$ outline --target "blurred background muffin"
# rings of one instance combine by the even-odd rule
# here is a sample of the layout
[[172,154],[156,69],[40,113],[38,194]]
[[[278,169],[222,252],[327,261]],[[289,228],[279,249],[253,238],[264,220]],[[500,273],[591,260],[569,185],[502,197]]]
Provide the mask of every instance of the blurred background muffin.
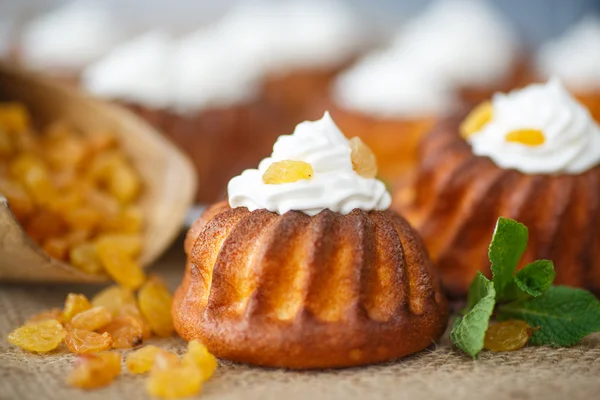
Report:
[[567,87],[590,111],[596,120],[600,122],[600,17],[596,15],[588,15],[557,38],[546,43],[540,48],[536,58],[536,77],[538,81],[554,77],[559,77]]
[[281,124],[281,120],[274,106],[265,101],[261,91],[261,76],[256,65],[250,62],[242,51],[231,52],[235,45],[227,33],[219,26],[190,34],[180,39],[175,39],[163,31],[150,32],[118,47],[106,57],[88,67],[83,74],[82,85],[92,93],[124,104],[156,126],[189,154],[199,174],[199,189],[197,198],[199,202],[215,201],[224,193],[224,185],[231,176],[252,165],[267,154]]
[[349,137],[358,136],[373,150],[378,160],[379,176],[389,182],[408,172],[415,162],[418,141],[422,135],[432,129],[437,120],[447,114],[457,103],[450,86],[433,71],[417,64],[397,50],[392,48],[369,55],[339,76],[332,87],[330,102],[328,106],[341,129]]

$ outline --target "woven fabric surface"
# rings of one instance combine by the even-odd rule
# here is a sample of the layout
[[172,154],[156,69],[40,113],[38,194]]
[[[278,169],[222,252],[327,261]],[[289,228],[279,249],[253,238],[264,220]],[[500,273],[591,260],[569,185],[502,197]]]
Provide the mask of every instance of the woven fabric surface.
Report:
[[[392,399],[488,399],[600,399],[600,333],[584,339],[577,347],[556,349],[530,347],[511,353],[497,353],[483,352],[478,360],[473,360],[452,349],[447,334],[438,345],[410,357],[391,363],[369,367],[317,372],[299,372],[258,368],[226,362],[222,362],[213,379],[206,383],[199,399],[286,399]],[[88,392],[66,387],[64,380],[70,369],[74,356],[62,351],[46,356],[25,353],[7,343],[6,337],[10,331],[25,321],[28,316],[48,308],[61,306],[68,292],[80,292],[92,297],[102,286],[0,284],[0,400],[77,399],[99,399],[124,400],[148,398],[144,389],[145,377],[132,375],[125,372],[108,388]],[[181,250],[182,244],[178,242],[150,271],[164,277],[173,290],[178,284],[183,271],[184,259]],[[151,343],[180,352],[185,351],[185,343],[179,338],[151,339]]]

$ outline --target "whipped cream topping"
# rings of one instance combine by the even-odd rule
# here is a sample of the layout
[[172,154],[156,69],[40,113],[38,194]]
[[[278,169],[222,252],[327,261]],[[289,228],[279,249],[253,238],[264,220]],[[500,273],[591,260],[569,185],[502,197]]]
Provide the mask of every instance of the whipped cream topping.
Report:
[[316,68],[324,68],[337,65],[347,61],[361,50],[369,39],[364,25],[359,17],[343,0],[299,0],[277,1],[241,1],[219,24],[223,34],[235,37],[240,49],[251,54],[255,62],[260,62],[265,72],[284,73],[291,69]]
[[[326,209],[343,214],[348,214],[354,209],[361,209],[366,211],[388,209],[391,203],[391,196],[382,182],[374,178],[363,178],[354,171],[351,160],[351,149],[348,141],[326,111],[322,119],[317,121],[306,121],[297,125],[292,135],[280,135],[274,146],[272,155],[260,162],[258,169],[249,169],[230,181],[228,187],[229,202],[231,207],[246,207],[251,211],[259,209],[266,209],[281,215],[291,210],[301,211],[308,215],[313,216]],[[284,160],[302,161],[312,165],[314,173],[311,179],[282,184],[265,184],[261,178],[272,163]]]
[[83,86],[92,93],[102,97],[133,102],[152,108],[170,108],[182,113],[189,112],[208,107],[217,107],[244,102],[256,96],[261,81],[258,71],[240,55],[236,62],[224,62],[226,55],[233,47],[226,37],[220,35],[213,29],[205,29],[178,40],[174,39],[162,31],[149,32],[117,47],[107,56],[85,69],[82,79]]
[[537,68],[541,75],[547,78],[553,76],[560,78],[569,88],[580,92],[586,92],[600,88],[600,41],[600,16],[590,16],[585,18],[556,40],[548,42],[541,47],[536,58]]
[[138,103],[154,108],[166,107],[171,101],[171,76],[169,64],[173,51],[171,38],[164,31],[156,31],[145,34],[119,46],[106,57],[85,69],[82,75],[82,84],[88,91],[102,97]]
[[399,32],[394,44],[399,50],[405,53],[418,65],[427,65],[457,86],[476,85],[491,85],[505,78],[512,68],[514,64],[518,47],[514,29],[489,2],[481,0],[437,0],[425,12],[418,16]]
[[106,2],[99,0],[80,0],[65,5],[53,11],[34,20],[25,26],[19,54],[23,62],[28,66],[35,69],[45,68],[71,70],[78,70],[105,54],[123,38],[124,34],[117,26]]
[[[492,119],[479,131],[468,137],[475,155],[490,157],[501,168],[512,168],[527,174],[578,174],[586,171],[600,163],[600,128],[592,118],[586,108],[576,101],[557,79],[552,79],[546,84],[534,84],[520,90],[516,90],[507,94],[496,94],[493,99]],[[533,146],[507,141],[506,136],[509,132],[522,129],[537,129],[543,133],[545,140],[541,145]]]
[[438,116],[448,113],[455,104],[455,100],[451,86],[428,68],[415,62],[400,52],[389,49],[384,51],[371,54],[340,75],[333,84],[332,93],[335,102],[343,108],[382,118],[416,118]]

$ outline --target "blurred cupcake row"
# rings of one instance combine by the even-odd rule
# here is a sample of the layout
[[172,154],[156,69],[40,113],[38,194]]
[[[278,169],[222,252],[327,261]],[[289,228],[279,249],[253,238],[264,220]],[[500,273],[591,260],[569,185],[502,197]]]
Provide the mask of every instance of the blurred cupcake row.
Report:
[[101,8],[71,6],[31,24],[15,53],[19,62],[76,79],[88,92],[130,107],[162,131],[190,155],[199,173],[198,202],[208,203],[223,197],[227,180],[266,156],[279,133],[290,131],[298,121],[318,118],[328,109],[345,135],[360,137],[377,154],[381,177],[390,183],[402,178],[415,163],[418,140],[442,118],[490,98],[492,94],[556,76],[600,119],[600,57],[593,51],[600,46],[600,19],[588,17],[558,38],[534,50],[524,45],[516,28],[490,2],[475,0],[438,0],[400,26],[383,46],[378,30],[344,0],[298,0],[278,1],[239,2],[224,17],[187,35],[174,35],[162,29],[148,32],[126,41],[131,32],[111,28],[111,17]]

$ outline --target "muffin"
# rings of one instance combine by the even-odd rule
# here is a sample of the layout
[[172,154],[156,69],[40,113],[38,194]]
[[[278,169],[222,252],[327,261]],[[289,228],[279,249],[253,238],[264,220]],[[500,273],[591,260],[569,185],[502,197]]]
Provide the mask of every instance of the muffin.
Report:
[[315,101],[326,97],[331,83],[336,75],[349,65],[376,40],[362,17],[345,2],[338,0],[289,0],[289,1],[265,3],[270,5],[262,10],[262,37],[257,37],[257,29],[253,29],[259,48],[263,54],[260,58],[264,60],[267,74],[265,81],[265,93],[271,101],[283,105],[293,124],[308,118],[318,118],[321,114],[315,114],[312,105]]
[[596,121],[600,121],[600,54],[598,50],[600,46],[600,16],[588,16],[571,28],[560,37],[543,45],[538,52],[536,59],[536,66],[537,78],[544,80],[554,76],[560,78],[567,88],[590,110]]
[[95,0],[77,0],[63,5],[58,8],[36,18],[25,25],[22,30],[22,36],[18,43],[15,56],[16,62],[28,68],[36,70],[73,84],[77,83],[80,74],[85,67],[108,53],[111,49],[125,38],[126,34],[115,22],[115,17],[107,3]]
[[303,369],[346,367],[388,361],[422,350],[439,338],[446,328],[448,309],[426,251],[419,237],[404,219],[388,209],[391,199],[383,183],[374,178],[376,163],[368,149],[355,138],[352,146],[326,114],[321,121],[300,123],[292,135],[281,136],[277,141],[272,155],[261,162],[258,169],[251,169],[232,179],[228,186],[229,201],[213,205],[190,229],[185,245],[188,258],[185,277],[174,298],[173,315],[176,330],[185,340],[200,339],[216,356],[234,361],[272,367]]
[[392,49],[388,49],[367,56],[342,74],[335,81],[330,94],[329,108],[342,130],[350,137],[359,136],[374,152],[378,161],[380,178],[390,182],[410,171],[416,162],[416,148],[421,136],[431,130],[438,119],[448,114],[455,105],[456,101],[452,88],[424,65],[417,64],[403,54]]
[[245,62],[242,54],[232,55],[228,53],[230,40],[215,28],[200,31],[180,39],[175,39],[161,31],[150,32],[118,47],[106,57],[87,68],[82,79],[83,86],[93,94],[120,102],[139,114],[163,132],[189,155],[199,175],[197,202],[210,203],[225,196],[224,187],[230,177],[255,164],[269,153],[272,142],[281,128],[278,108],[267,101],[261,93],[262,75],[258,69]]
[[600,286],[600,201],[600,129],[588,112],[556,79],[544,84],[537,84],[506,94],[496,94],[492,101],[481,105],[464,118],[464,113],[449,119],[422,140],[419,163],[414,179],[399,188],[394,197],[395,208],[404,214],[421,234],[447,289],[452,296],[463,296],[478,269],[490,276],[487,250],[497,219],[501,216],[517,220],[529,227],[529,246],[521,262],[521,267],[535,259],[552,259],[556,268],[556,283],[583,287],[599,292]]
[[413,19],[398,34],[393,45],[406,54],[417,64],[431,68],[455,87],[465,101],[475,104],[490,97],[495,91],[507,91],[521,84],[526,62],[516,36],[516,30],[492,4],[483,0],[436,0],[424,12]]

